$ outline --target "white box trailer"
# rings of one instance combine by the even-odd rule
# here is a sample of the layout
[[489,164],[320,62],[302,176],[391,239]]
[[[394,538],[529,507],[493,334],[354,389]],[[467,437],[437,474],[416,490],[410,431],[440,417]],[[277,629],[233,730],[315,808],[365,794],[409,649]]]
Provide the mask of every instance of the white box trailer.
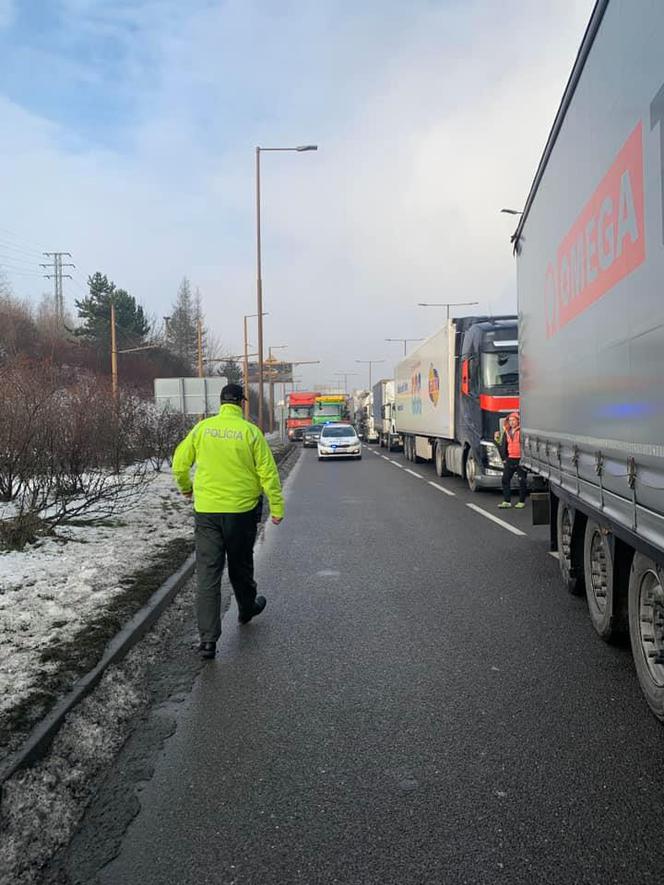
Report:
[[503,464],[494,442],[494,435],[505,416],[518,408],[518,349],[517,320],[515,316],[495,317],[479,316],[452,319],[396,365],[396,430],[402,437],[407,460],[434,460],[438,476],[454,474],[465,478],[471,491],[500,487]]
[[523,458],[528,468],[549,480],[553,548],[558,550],[562,576],[569,592],[586,596],[592,625],[606,641],[628,631],[640,685],[655,715],[664,718],[664,313],[664,2],[601,0],[596,4],[515,234],[520,325]]
[[395,371],[397,406],[397,427],[399,432],[429,438],[436,437],[454,439],[455,387],[455,325],[450,321],[397,364]]

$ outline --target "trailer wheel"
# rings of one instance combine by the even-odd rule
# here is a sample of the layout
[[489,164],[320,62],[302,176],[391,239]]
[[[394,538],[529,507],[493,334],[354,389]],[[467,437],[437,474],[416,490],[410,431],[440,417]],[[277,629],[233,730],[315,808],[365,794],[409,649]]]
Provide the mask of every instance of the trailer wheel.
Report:
[[414,460],[413,443],[413,438],[409,436],[406,439],[405,452],[406,460],[411,462]]
[[583,568],[582,537],[579,537],[579,526],[576,521],[578,514],[562,500],[559,499],[557,517],[558,559],[562,579],[569,593],[576,596],[581,596],[585,593]]
[[629,624],[632,652],[639,681],[641,688],[652,711],[660,720],[664,720],[664,581],[661,567],[644,555],[637,553],[634,557],[631,568],[629,584]]
[[608,642],[615,640],[624,632],[624,595],[620,592],[618,571],[616,566],[611,534],[590,519],[586,524],[584,546],[584,574],[586,594],[591,623],[600,637]]
[[438,477],[452,476],[451,471],[448,470],[446,466],[445,455],[447,447],[440,442],[437,442],[435,446],[435,471]]
[[465,467],[465,473],[468,486],[470,491],[474,493],[479,491],[479,486],[478,477],[480,473],[480,468],[472,451],[469,451],[467,455]]

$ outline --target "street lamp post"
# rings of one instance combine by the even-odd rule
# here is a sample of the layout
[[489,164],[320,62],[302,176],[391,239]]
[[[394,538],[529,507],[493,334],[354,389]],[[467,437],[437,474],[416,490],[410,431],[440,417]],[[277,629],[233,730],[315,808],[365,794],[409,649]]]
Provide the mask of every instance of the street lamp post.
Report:
[[357,360],[354,362],[364,364],[368,364],[369,368],[369,393],[372,389],[372,366],[375,364],[382,363],[386,360],[381,359],[379,360]]
[[463,306],[467,306],[476,305],[480,303],[477,301],[473,301],[469,302],[440,303],[425,303],[419,302],[417,306],[432,307],[446,307],[446,318],[449,322],[450,316],[450,307]]
[[265,151],[276,152],[285,152],[290,151],[301,152],[318,150],[317,145],[303,145],[295,147],[256,147],[256,222],[257,274],[257,307],[258,329],[258,425],[262,431],[264,427],[263,421],[264,413],[264,374],[263,357],[264,353],[263,332],[262,262],[261,235],[261,200],[260,177],[260,153]]
[[418,338],[386,338],[385,340],[389,342],[397,342],[395,343],[403,342],[404,352],[404,358],[407,354],[407,342],[413,342],[425,340],[420,337]]

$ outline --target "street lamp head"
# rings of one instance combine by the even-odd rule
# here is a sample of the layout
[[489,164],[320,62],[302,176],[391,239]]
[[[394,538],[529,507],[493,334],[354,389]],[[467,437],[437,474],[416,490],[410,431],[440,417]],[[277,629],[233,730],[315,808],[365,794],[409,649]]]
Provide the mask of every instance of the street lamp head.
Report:
[[319,146],[315,145],[301,145],[303,146],[298,146],[296,147],[296,151],[300,152],[309,151],[317,151]]

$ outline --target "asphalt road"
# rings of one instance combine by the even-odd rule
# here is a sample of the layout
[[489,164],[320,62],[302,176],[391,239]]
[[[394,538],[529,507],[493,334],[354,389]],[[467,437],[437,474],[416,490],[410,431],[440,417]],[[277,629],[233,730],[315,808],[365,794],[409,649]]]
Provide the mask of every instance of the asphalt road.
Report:
[[238,627],[234,604],[226,616],[217,660],[205,666],[177,717],[177,726],[140,793],[140,811],[125,833],[119,855],[100,874],[105,885],[236,883],[597,883],[660,883],[664,869],[663,809],[664,731],[642,701],[628,649],[607,647],[592,632],[583,601],[566,595],[558,580],[557,564],[547,551],[547,529],[530,527],[530,511],[500,513],[496,494],[471,495],[459,479],[438,480],[429,465],[413,465],[373,447],[360,462],[317,463],[315,451],[305,451],[289,482],[286,521],[268,530],[257,555],[259,584],[270,600],[265,614],[247,627]]

